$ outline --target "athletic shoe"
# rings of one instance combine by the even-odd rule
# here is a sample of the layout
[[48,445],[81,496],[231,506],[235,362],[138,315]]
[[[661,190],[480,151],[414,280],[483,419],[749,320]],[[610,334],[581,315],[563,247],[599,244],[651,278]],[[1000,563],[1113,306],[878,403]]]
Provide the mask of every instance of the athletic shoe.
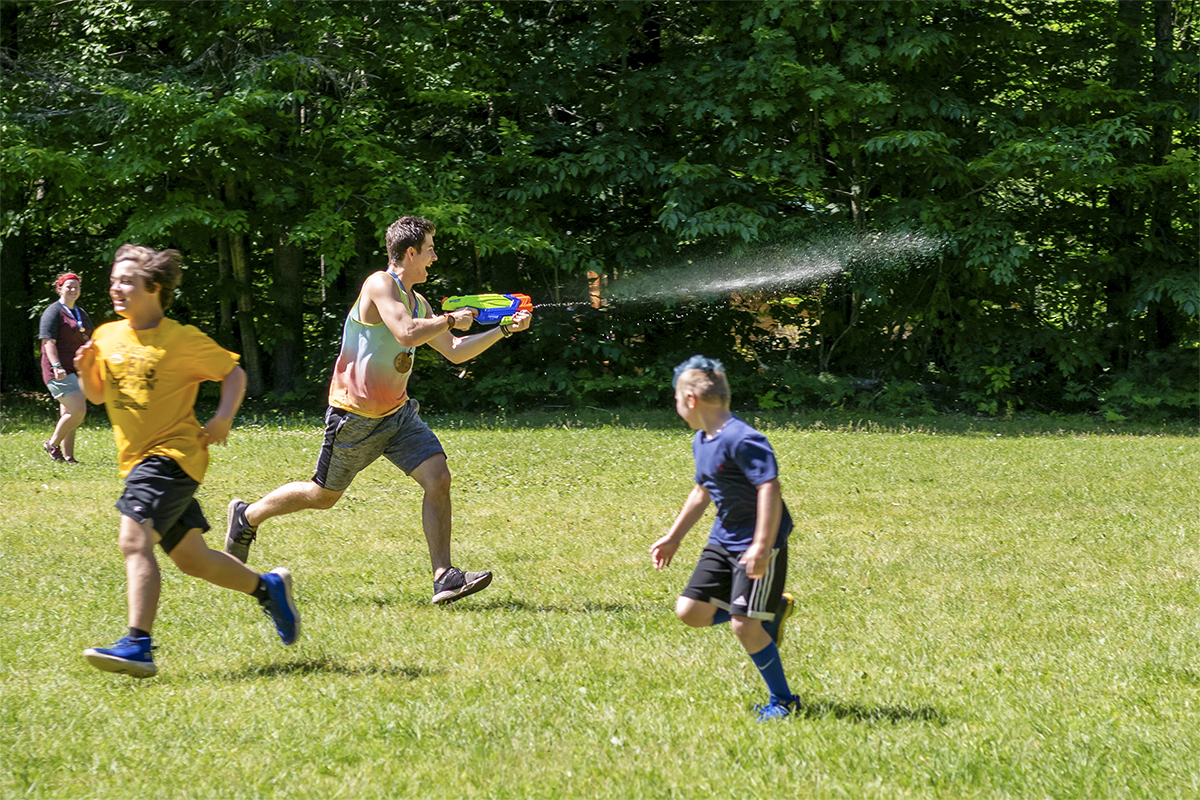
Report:
[[783,623],[789,619],[794,609],[794,596],[788,592],[783,592],[776,610],[775,617],[770,621],[763,623],[763,628],[773,639],[777,647],[781,645],[783,637]]
[[300,636],[301,622],[292,596],[292,577],[286,568],[277,568],[260,576],[267,587],[268,597],[259,601],[264,613],[270,617],[284,645],[293,645]]
[[123,674],[138,678],[146,678],[154,676],[157,672],[151,652],[154,648],[150,637],[133,638],[126,635],[107,648],[90,648],[84,651],[84,656],[93,667],[103,671]]
[[786,718],[791,715],[793,708],[797,703],[799,698],[793,694],[790,698],[784,700],[780,700],[773,698],[766,704],[756,705],[754,710],[758,715],[758,722],[764,722]]
[[227,534],[225,542],[225,552],[231,555],[243,563],[247,563],[248,559],[250,544],[255,541],[257,532],[256,527],[250,527],[244,513],[249,504],[238,498],[234,498],[228,505],[227,518]]
[[52,460],[57,461],[64,461],[65,459],[62,453],[61,448],[57,445],[53,445],[48,442],[44,442],[43,447]]
[[464,572],[459,568],[452,566],[442,573],[441,578],[434,580],[434,593],[432,601],[435,604],[445,604],[477,592],[487,587],[492,579],[491,571],[477,572]]

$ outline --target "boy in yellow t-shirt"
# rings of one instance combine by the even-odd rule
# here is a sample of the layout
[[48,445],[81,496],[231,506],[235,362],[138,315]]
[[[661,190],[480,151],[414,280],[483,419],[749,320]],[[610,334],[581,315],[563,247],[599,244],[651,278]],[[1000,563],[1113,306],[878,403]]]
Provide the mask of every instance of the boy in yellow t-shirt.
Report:
[[[125,490],[115,506],[120,512],[119,545],[126,564],[129,634],[107,648],[88,648],[83,655],[98,669],[140,677],[156,675],[150,634],[159,602],[161,578],[153,547],[157,542],[184,573],[256,597],[286,646],[297,641],[301,624],[293,601],[291,576],[283,567],[260,575],[225,553],[208,549],[202,534],[210,528],[194,495],[208,468],[208,444],[224,444],[245,391],[246,375],[237,364],[238,356],[221,348],[200,330],[164,317],[181,277],[179,252],[126,244],[117,250],[111,274],[110,296],[119,321],[102,325],[76,355],[75,364],[86,396],[93,404],[106,404],[119,453],[119,473],[125,480]],[[222,382],[221,399],[216,413],[204,427],[198,423],[193,408],[200,383],[207,380]]]

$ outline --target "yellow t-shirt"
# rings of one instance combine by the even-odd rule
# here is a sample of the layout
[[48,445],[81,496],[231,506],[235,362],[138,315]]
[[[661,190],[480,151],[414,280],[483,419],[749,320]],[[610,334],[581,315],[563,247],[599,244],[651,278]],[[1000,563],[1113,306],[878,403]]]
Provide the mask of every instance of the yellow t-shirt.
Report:
[[209,458],[202,427],[195,417],[194,406],[199,384],[204,381],[222,381],[236,365],[240,356],[224,349],[197,328],[165,317],[153,330],[134,330],[126,320],[104,324],[95,330],[94,339],[99,349],[98,361],[104,388],[104,399],[118,449],[119,473],[122,478],[147,456],[160,455],[174,459],[186,473],[198,482],[203,481]]

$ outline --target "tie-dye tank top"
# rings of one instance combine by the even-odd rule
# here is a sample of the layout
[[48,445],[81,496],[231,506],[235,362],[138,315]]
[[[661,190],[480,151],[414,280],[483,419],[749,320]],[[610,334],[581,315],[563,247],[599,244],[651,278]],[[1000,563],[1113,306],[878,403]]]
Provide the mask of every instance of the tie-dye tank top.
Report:
[[[366,417],[379,418],[392,414],[408,400],[407,384],[412,371],[415,348],[402,346],[383,322],[373,325],[363,323],[359,317],[363,296],[361,291],[345,320],[340,350],[332,375],[328,399],[329,405]],[[414,292],[416,309],[408,309],[415,319],[429,316],[428,302]],[[399,287],[402,300],[408,308],[408,295],[398,277],[389,272]]]

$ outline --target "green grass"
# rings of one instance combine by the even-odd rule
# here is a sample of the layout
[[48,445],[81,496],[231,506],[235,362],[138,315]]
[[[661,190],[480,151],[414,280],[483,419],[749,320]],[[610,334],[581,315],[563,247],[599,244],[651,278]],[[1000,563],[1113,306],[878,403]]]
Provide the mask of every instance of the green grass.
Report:
[[[115,542],[118,481],[110,431],[96,408],[80,435],[79,468],[50,464],[38,446],[49,428],[49,414],[9,409],[3,420],[0,555],[0,797],[58,798],[687,797],[1185,798],[1200,795],[1200,449],[1193,428],[1105,430],[1083,420],[934,418],[883,423],[827,415],[748,417],[766,429],[781,459],[785,497],[796,519],[789,583],[799,602],[782,650],[793,690],[805,699],[800,715],[780,723],[757,725],[749,707],[765,698],[761,681],[727,627],[696,632],[675,620],[671,610],[705,536],[697,529],[667,572],[652,570],[646,549],[670,522],[691,485],[689,435],[671,414],[544,413],[502,419],[431,418],[449,453],[455,481],[455,563],[498,573],[491,588],[454,606],[434,609],[416,485],[382,462],[364,472],[333,511],[294,514],[265,524],[251,564],[294,571],[305,636],[294,648],[283,648],[251,600],[182,575],[163,557],[164,593],[155,635],[160,676],[143,682],[96,672],[80,653],[124,633],[124,573]],[[253,497],[310,474],[321,434],[314,419],[258,420],[248,413],[215,458],[199,498],[218,530],[231,496]]]

